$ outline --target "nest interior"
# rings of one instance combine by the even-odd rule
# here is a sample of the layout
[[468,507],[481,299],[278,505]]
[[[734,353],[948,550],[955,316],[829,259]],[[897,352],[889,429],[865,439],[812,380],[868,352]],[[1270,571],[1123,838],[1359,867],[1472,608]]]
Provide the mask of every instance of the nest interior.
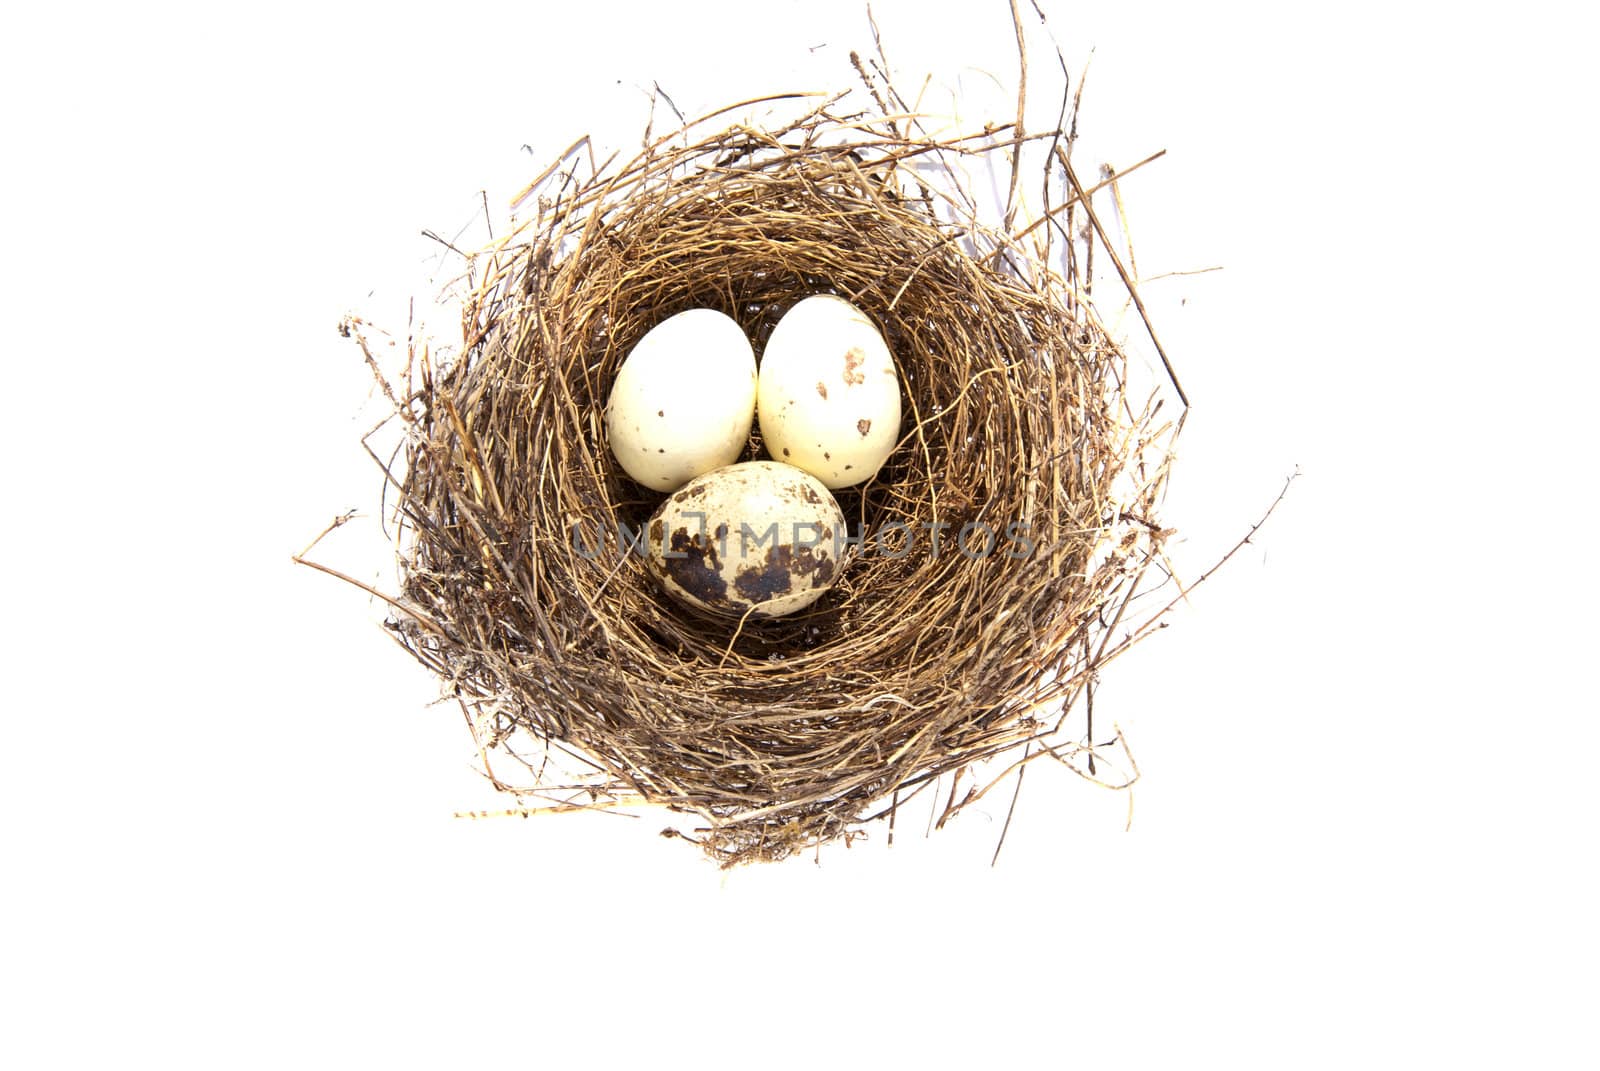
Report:
[[[459,698],[486,755],[513,755],[527,770],[521,784],[491,772],[495,784],[553,808],[654,802],[691,816],[683,835],[723,864],[775,858],[852,833],[944,779],[941,823],[996,784],[969,772],[1051,757],[1079,768],[1093,741],[1061,739],[1065,719],[1102,664],[1140,633],[1116,627],[1163,534],[1153,515],[1167,471],[1160,391],[1134,396],[1126,358],[1085,298],[1083,209],[1061,175],[1061,196],[1009,228],[984,224],[963,175],[996,158],[1016,174],[1020,138],[991,128],[980,137],[933,139],[902,118],[838,112],[836,98],[769,129],[739,123],[704,137],[689,123],[618,166],[569,152],[524,194],[536,210],[515,232],[474,257],[461,346],[446,360],[419,362],[395,406],[406,432],[402,467],[394,466],[403,580],[392,631]],[[631,482],[611,457],[603,411],[615,369],[645,332],[676,311],[709,306],[736,319],[759,352],[779,317],[805,295],[841,294],[880,326],[902,376],[903,440],[874,481],[836,496],[862,547],[837,584],[810,612],[735,626],[695,616],[657,589],[625,535],[639,530],[662,497]],[[1058,170],[1068,162],[1061,130],[1031,138]],[[548,773],[553,750],[577,761],[581,775]],[[745,457],[764,456],[755,429]]]

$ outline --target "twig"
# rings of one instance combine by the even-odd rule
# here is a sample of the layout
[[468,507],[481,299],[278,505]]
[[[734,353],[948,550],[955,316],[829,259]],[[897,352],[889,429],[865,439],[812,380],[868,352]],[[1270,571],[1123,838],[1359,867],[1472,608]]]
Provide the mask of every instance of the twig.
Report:
[[1178,379],[1174,368],[1159,340],[1133,280],[1124,266],[1105,230],[1100,223],[1091,202],[1078,179],[1067,155],[1058,148],[1057,156],[1064,169],[1070,183],[1084,207],[1093,227],[1135,304],[1172,384],[1185,408],[1189,407],[1189,401]]

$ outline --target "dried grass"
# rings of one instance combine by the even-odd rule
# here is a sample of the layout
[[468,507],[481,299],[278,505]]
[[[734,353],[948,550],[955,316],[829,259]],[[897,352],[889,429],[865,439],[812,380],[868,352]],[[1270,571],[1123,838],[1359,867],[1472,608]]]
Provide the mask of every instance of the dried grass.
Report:
[[[1157,623],[1158,611],[1131,625],[1123,619],[1143,573],[1159,563],[1164,528],[1156,519],[1176,427],[1165,418],[1176,377],[1135,389],[1137,375],[1087,299],[1093,256],[1116,257],[1070,162],[1075,102],[1064,99],[1057,129],[1024,135],[1018,125],[935,139],[874,65],[858,62],[875,106],[849,111],[849,97],[787,99],[791,122],[716,126],[750,101],[653,138],[633,160],[597,162],[580,141],[524,192],[529,219],[471,261],[472,283],[459,350],[437,366],[424,348],[385,383],[406,436],[402,458],[384,466],[396,497],[402,581],[390,626],[399,642],[443,680],[475,731],[489,776],[533,811],[653,803],[693,816],[679,831],[722,864],[774,859],[848,835],[932,788],[939,825],[1032,761],[1048,757],[1096,779],[1110,758],[1123,785],[1136,773],[1117,733],[1067,732],[1068,712],[1092,713],[1094,674]],[[684,308],[715,307],[743,325],[758,353],[780,315],[804,295],[840,293],[879,323],[902,371],[905,436],[875,481],[837,496],[858,532],[897,522],[925,534],[916,552],[896,557],[870,533],[863,553],[813,612],[731,628],[686,613],[651,584],[640,560],[614,538],[619,522],[636,531],[660,499],[621,474],[604,439],[603,407],[617,365],[648,328]],[[1024,557],[951,552],[963,525],[983,523],[1000,533],[1021,524],[1037,549]],[[967,175],[995,171],[1007,195],[1002,215],[987,225]],[[1017,187],[1043,190],[1044,204],[1024,219]],[[942,554],[927,554],[928,525],[944,525]],[[507,755],[526,768],[519,780],[501,776]]]

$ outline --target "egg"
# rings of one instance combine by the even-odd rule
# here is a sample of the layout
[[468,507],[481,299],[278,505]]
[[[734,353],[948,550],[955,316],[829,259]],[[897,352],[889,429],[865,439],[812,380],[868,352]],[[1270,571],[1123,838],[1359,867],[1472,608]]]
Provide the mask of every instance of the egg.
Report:
[[648,524],[646,567],[670,596],[692,608],[724,618],[781,617],[813,605],[839,577],[846,545],[847,523],[835,499],[818,479],[794,467],[770,461],[751,461],[714,470],[689,482],[662,502]]
[[658,491],[675,491],[694,477],[736,461],[749,440],[756,399],[757,375],[753,349],[736,321],[713,309],[691,309],[666,319],[646,333],[631,350],[617,372],[606,409],[607,433],[611,450],[624,471],[638,483]]
[[875,475],[894,449],[900,437],[901,406],[898,374],[887,344],[871,319],[847,301],[828,294],[804,298],[784,315],[774,329],[762,355],[758,383],[758,422],[769,456],[813,474],[832,490],[862,483]]

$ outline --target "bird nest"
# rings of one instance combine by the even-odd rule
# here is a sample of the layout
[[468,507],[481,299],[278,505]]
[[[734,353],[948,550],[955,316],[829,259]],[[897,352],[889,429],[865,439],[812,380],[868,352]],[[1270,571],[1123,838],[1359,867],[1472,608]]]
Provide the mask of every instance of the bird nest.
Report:
[[[940,824],[1027,764],[1044,758],[1111,785],[1128,785],[1135,772],[1120,735],[1091,725],[1095,673],[1156,623],[1124,613],[1167,533],[1155,517],[1171,458],[1173,377],[1127,357],[1088,299],[1094,258],[1122,267],[1070,159],[1073,107],[1051,131],[1024,133],[1017,124],[935,136],[883,79],[861,66],[873,104],[852,110],[850,95],[743,103],[647,140],[633,159],[601,161],[580,141],[523,192],[516,230],[469,257],[462,339],[445,353],[413,346],[402,375],[383,377],[404,442],[387,471],[399,524],[400,579],[388,628],[462,706],[492,782],[517,796],[516,813],[653,803],[677,814],[670,829],[724,864],[775,859],[858,832],[925,793]],[[604,407],[618,365],[648,329],[683,309],[715,308],[741,324],[758,354],[780,316],[800,299],[823,292],[844,296],[877,323],[895,358],[902,387],[903,439],[873,481],[836,493],[859,549],[836,585],[808,611],[778,619],[719,622],[687,612],[652,581],[628,534],[641,531],[662,497],[627,478],[606,443]],[[756,104],[791,111],[781,122],[731,122]],[[763,456],[755,429],[744,458]],[[366,349],[366,325],[346,323]]]

